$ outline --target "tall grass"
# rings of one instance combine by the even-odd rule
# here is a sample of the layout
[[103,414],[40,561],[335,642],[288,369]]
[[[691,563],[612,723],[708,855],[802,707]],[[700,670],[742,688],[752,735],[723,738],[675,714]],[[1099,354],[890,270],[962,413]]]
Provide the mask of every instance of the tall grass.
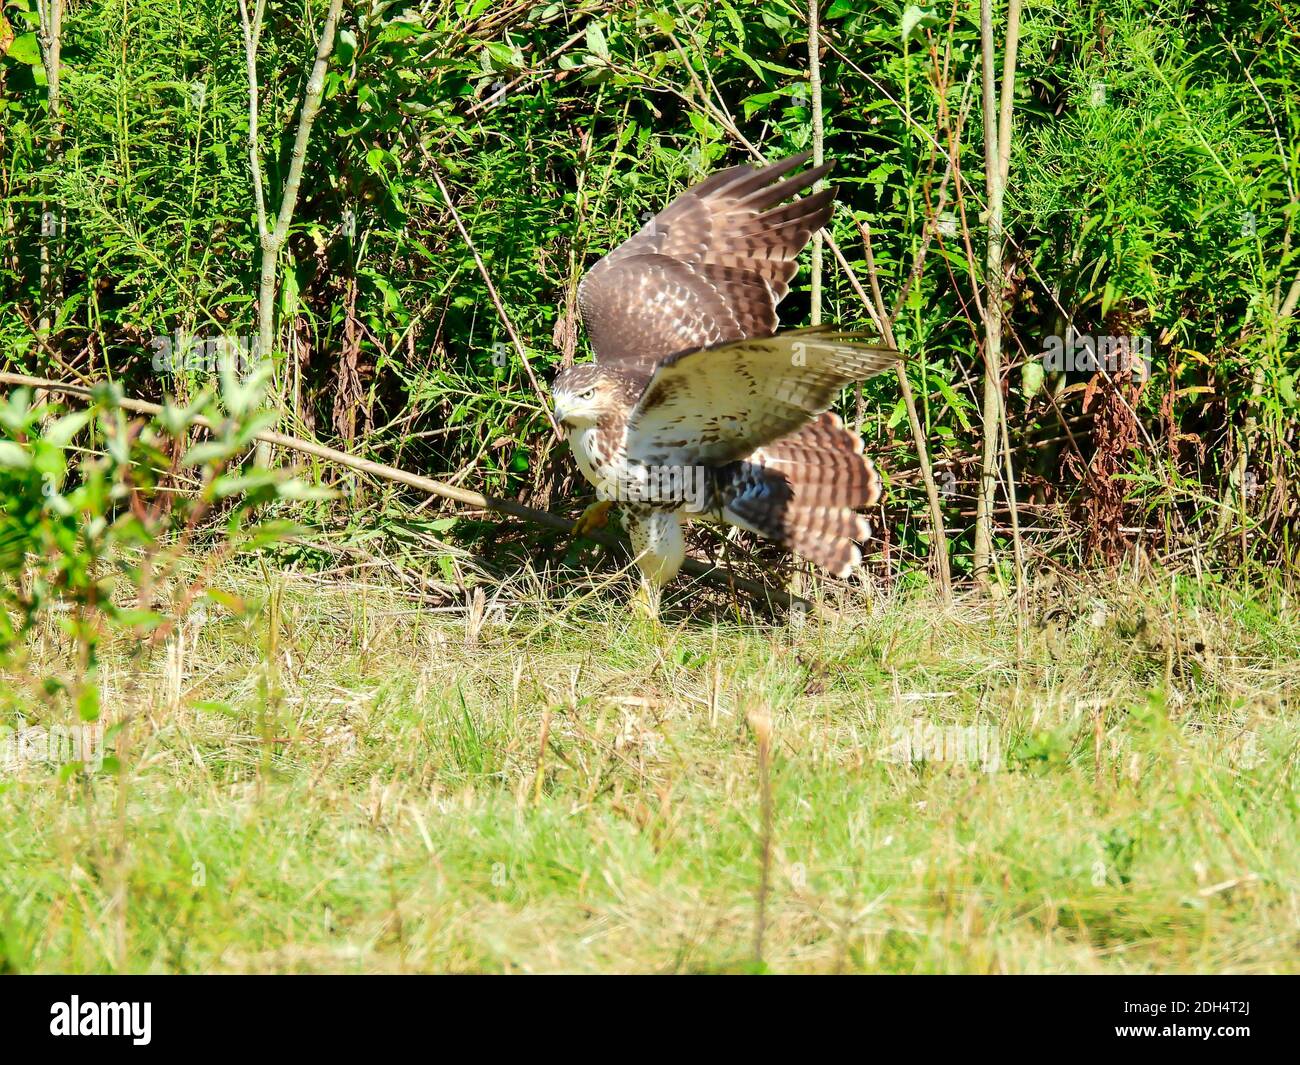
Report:
[[[268,589],[260,569],[229,569],[218,588],[265,609],[238,619],[213,606],[192,614],[166,645],[141,662],[124,642],[102,649],[100,677],[105,708],[138,707],[139,719],[120,769],[61,780],[56,766],[30,758],[10,767],[0,787],[0,956],[7,971],[751,971],[756,937],[768,972],[1293,972],[1297,818],[1295,770],[1298,636],[1293,604],[1280,593],[1169,578],[1071,587],[1021,618],[973,599],[946,609],[923,596],[899,593],[832,626],[811,618],[795,628],[675,616],[655,629],[597,601],[557,615],[553,589],[520,581],[471,634],[464,611],[433,613],[388,581],[282,573]],[[36,664],[57,662],[67,637],[49,624],[36,637]]]

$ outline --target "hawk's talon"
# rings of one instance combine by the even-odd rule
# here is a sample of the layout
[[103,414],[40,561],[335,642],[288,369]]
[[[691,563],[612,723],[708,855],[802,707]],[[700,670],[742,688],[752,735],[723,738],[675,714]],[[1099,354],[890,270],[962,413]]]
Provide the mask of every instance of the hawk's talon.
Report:
[[571,535],[576,538],[604,528],[608,524],[610,510],[614,505],[612,501],[602,500],[589,505],[574,525]]

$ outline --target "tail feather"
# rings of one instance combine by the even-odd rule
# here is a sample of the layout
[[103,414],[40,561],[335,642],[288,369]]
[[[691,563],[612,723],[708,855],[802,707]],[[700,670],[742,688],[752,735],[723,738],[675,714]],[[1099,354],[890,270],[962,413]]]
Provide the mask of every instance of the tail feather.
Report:
[[726,470],[723,515],[730,522],[779,543],[841,578],[848,575],[862,560],[858,543],[870,535],[870,523],[856,509],[877,503],[882,484],[871,460],[864,456],[861,438],[847,430],[837,416],[828,413],[820,416],[798,431],[756,451],[745,460],[730,465]]

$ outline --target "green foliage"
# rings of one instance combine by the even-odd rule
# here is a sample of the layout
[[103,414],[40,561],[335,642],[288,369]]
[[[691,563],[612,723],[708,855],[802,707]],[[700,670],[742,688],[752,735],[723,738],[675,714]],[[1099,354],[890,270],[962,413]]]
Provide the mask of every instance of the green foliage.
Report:
[[[0,661],[15,666],[17,683],[0,686],[4,707],[11,712],[30,713],[32,699],[54,705],[67,698],[83,721],[98,718],[97,668],[100,642],[114,635],[130,637],[139,653],[167,634],[205,591],[210,572],[182,581],[177,569],[206,519],[220,517],[224,523],[210,564],[273,542],[296,530],[294,524],[264,514],[275,501],[317,498],[327,494],[290,478],[287,471],[237,465],[268,416],[256,409],[267,376],[264,371],[243,382],[227,373],[219,399],[208,391],[184,407],[169,404],[153,422],[129,421],[117,385],[98,385],[85,408],[59,415],[25,388],[12,391],[0,405]],[[60,674],[22,679],[27,633],[52,610],[71,648],[66,669]],[[201,426],[207,430],[203,442],[186,443]]]
[[[584,352],[574,293],[583,271],[695,179],[748,157],[746,142],[773,158],[811,146],[806,9],[787,0],[662,6],[609,2],[510,4],[445,0],[420,8],[372,0],[345,9],[280,276],[275,394],[291,429],[428,471],[468,471],[484,489],[547,502],[558,487],[540,405],[436,181],[443,178],[539,375]],[[1022,498],[1056,528],[1122,527],[1153,518],[1168,550],[1207,540],[1232,546],[1216,558],[1291,559],[1297,514],[1285,487],[1293,480],[1297,361],[1294,326],[1300,145],[1296,19],[1275,6],[1122,2],[1025,5],[1006,221],[1010,252],[1008,412]],[[253,334],[259,253],[248,167],[246,70],[234,0],[79,5],[66,19],[60,115],[49,114],[44,74],[28,40],[30,0],[9,0],[16,38],[1,66],[6,89],[0,175],[9,223],[0,232],[0,350],[11,367],[61,376],[63,362],[121,381],[131,394],[192,396],[205,379],[194,370],[158,375],[147,355],[159,336],[244,337]],[[823,113],[840,201],[830,231],[863,285],[867,277],[860,223],[869,223],[885,303],[903,296],[894,330],[909,362],[927,445],[956,477],[943,499],[958,547],[965,541],[978,445],[984,246],[978,7],[839,0],[823,4]],[[323,1],[290,16],[272,3],[258,58],[261,144],[273,208],[287,170]],[[845,405],[894,482],[887,522],[893,557],[908,567],[927,552],[923,503],[905,411],[890,380]],[[1138,335],[1152,342],[1153,380],[1124,398],[1085,374],[1042,377],[1036,366],[1046,337],[1080,333]],[[828,255],[824,314],[850,327],[871,327],[855,284]],[[52,256],[50,348],[39,345],[41,247]],[[806,265],[781,311],[784,325],[804,324],[809,310]],[[1136,443],[1095,420],[1133,409]],[[384,519],[363,497],[347,516],[358,525]]]

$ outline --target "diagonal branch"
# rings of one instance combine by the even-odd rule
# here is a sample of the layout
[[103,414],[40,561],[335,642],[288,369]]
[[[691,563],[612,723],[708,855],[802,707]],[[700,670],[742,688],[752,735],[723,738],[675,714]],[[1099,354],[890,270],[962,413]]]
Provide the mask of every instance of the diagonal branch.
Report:
[[[486,495],[355,456],[320,444],[271,431],[260,431],[253,436],[259,442],[299,452],[395,483],[400,483],[464,506],[508,515],[559,531],[571,532],[572,522],[560,515],[532,508],[509,499]],[[811,610],[815,604],[766,585],[727,573],[688,557],[682,566],[685,572],[721,588],[740,590],[760,601],[786,609]],[[41,389],[88,399],[93,395],[93,385],[72,384],[8,373],[0,373],[0,385]],[[155,416],[164,412],[162,405],[124,398],[118,405],[133,413]],[[620,542],[613,536],[588,533],[587,538],[606,546],[615,546]],[[198,418],[196,423],[211,428],[208,419]]]
[[508,315],[490,275],[466,227],[432,158],[425,148],[426,158],[433,168],[433,175],[446,204],[461,235],[468,247],[482,276],[503,327],[511,338],[531,386],[542,404],[542,408],[558,442],[563,442],[564,436],[544,396],[526,351]]
[[273,228],[269,222],[259,144],[259,86],[257,70],[257,53],[264,19],[266,0],[258,0],[253,15],[250,19],[246,0],[239,0],[249,92],[249,156],[261,251],[261,263],[258,299],[259,358],[270,358],[274,345],[274,309],[276,293],[278,257],[288,237],[298,197],[311,129],[320,110],[325,80],[343,0],[331,0],[317,43],[315,59],[304,93],[290,165]]

